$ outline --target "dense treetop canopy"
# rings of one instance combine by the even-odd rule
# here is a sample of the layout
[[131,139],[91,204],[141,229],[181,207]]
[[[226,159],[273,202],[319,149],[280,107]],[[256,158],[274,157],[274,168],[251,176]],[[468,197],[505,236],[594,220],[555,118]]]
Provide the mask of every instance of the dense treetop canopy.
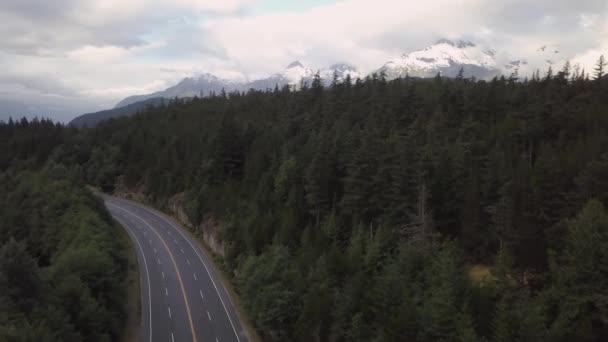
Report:
[[[63,139],[46,163],[78,180],[109,191],[137,192],[162,209],[177,197],[183,198],[183,208],[196,231],[216,221],[225,253],[222,262],[259,333],[268,341],[540,341],[602,340],[608,338],[607,293],[608,242],[606,210],[608,194],[608,79],[593,80],[569,68],[520,81],[516,75],[487,82],[467,79],[401,79],[388,82],[380,75],[363,80],[336,82],[326,89],[318,79],[296,91],[288,88],[243,93],[213,94],[204,98],[171,101],[168,105],[146,110],[130,118],[114,119],[81,131],[50,126],[44,139]],[[40,153],[25,140],[19,144],[3,139],[0,143],[18,147],[36,164]],[[9,136],[19,123],[0,126],[0,136]],[[484,277],[474,277],[470,269],[485,270]]]

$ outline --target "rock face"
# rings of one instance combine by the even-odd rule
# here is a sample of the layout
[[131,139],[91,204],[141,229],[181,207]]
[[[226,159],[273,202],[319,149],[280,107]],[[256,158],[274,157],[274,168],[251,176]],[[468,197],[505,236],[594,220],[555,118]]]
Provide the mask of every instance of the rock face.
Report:
[[220,226],[215,221],[211,219],[207,219],[199,225],[198,229],[205,243],[214,253],[219,255],[223,257],[225,256],[225,250],[224,245],[219,238],[219,232]]
[[184,193],[178,193],[169,199],[168,206],[171,213],[178,221],[190,228],[198,237],[202,238],[206,246],[214,253],[223,257],[224,257],[225,253],[224,245],[219,237],[220,235],[220,225],[212,219],[208,218],[198,225],[193,225],[185,211],[184,200]]

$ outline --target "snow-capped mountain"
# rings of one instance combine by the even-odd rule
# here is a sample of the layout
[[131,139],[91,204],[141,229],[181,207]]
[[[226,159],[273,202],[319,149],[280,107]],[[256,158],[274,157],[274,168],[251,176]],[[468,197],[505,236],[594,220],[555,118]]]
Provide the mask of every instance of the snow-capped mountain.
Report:
[[243,89],[253,89],[260,90],[271,89],[276,86],[281,87],[285,85],[295,86],[297,87],[301,81],[308,82],[314,75],[313,70],[305,67],[300,61],[294,61],[288,65],[282,72],[271,75],[265,78],[254,80],[243,85]]
[[[236,91],[246,91],[250,89],[261,90],[273,89],[275,86],[282,87],[286,85],[292,86],[296,88],[300,86],[302,82],[309,84],[311,83],[316,73],[314,70],[306,67],[299,61],[294,61],[288,65],[282,72],[271,75],[265,78],[258,79],[247,82],[237,82],[219,78],[211,74],[206,73],[198,76],[185,78],[176,85],[161,91],[145,95],[139,95],[131,96],[119,102],[114,108],[123,107],[138,102],[154,98],[159,98],[190,97],[203,95],[204,96],[212,92],[218,93],[224,90],[227,92]],[[345,64],[335,64],[328,68],[324,69],[318,71],[325,85],[329,85],[333,80],[334,72],[339,82],[345,80],[348,74],[353,80],[361,76],[355,67]]]
[[[462,40],[456,41],[442,39],[423,49],[404,54],[400,57],[389,61],[371,73],[383,73],[390,79],[408,76],[415,77],[435,77],[438,73],[445,77],[456,77],[462,67],[466,78],[489,79],[502,74],[508,76],[517,72],[520,77],[530,76],[538,69],[543,74],[550,66],[555,71],[561,69],[566,61],[558,46],[547,45],[525,52],[523,56],[517,56],[467,41]],[[131,96],[119,102],[114,109],[120,110],[119,116],[133,114],[139,103],[147,101],[163,103],[162,99],[181,97],[205,96],[212,92],[219,93],[223,90],[227,92],[235,91],[262,90],[274,89],[277,85],[280,88],[287,85],[297,89],[302,83],[310,84],[318,72],[325,86],[330,86],[335,78],[341,83],[349,76],[353,80],[367,76],[358,71],[356,67],[346,64],[335,64],[327,68],[318,70],[309,68],[299,61],[293,61],[281,71],[263,78],[246,81],[234,81],[220,78],[208,73],[182,79],[177,85],[151,94]],[[94,120],[99,113],[92,113]],[[574,62],[573,68],[579,68]]]
[[306,80],[311,78],[314,76],[314,72],[312,69],[304,67],[304,65],[299,61],[294,61],[288,65],[281,75],[282,78],[288,83],[294,85],[298,83],[302,80]]
[[128,97],[118,103],[115,108],[123,107],[134,103],[154,98],[164,98],[187,97],[200,96],[201,93],[207,95],[211,92],[219,93],[223,89],[228,92],[233,90],[240,89],[241,84],[233,82],[229,80],[219,78],[209,73],[205,73],[194,77],[183,78],[178,84],[161,91],[145,95],[137,95]]
[[456,77],[462,67],[466,77],[473,77],[484,79],[493,77],[501,73],[501,71],[496,60],[496,51],[492,49],[482,47],[467,41],[453,41],[445,39],[441,39],[434,44],[421,50],[405,54],[399,58],[389,61],[377,71],[379,73],[384,72],[388,79],[394,79],[408,75],[414,77],[432,77],[437,75],[438,73],[446,77]]
[[324,85],[329,85],[333,82],[334,74],[339,82],[344,81],[349,74],[353,81],[358,78],[362,77],[361,73],[353,66],[346,64],[334,64],[328,68],[315,71],[315,70],[306,67],[299,61],[294,61],[287,66],[281,73],[277,73],[268,77],[252,81],[243,85],[243,89],[255,89],[260,90],[271,89],[277,86],[281,87],[287,85],[297,88],[303,83],[310,84],[318,71]]
[[[520,76],[531,75],[538,67],[542,72],[550,66],[555,70],[562,67],[565,61],[560,54],[559,47],[554,45],[544,45],[529,53],[523,58],[467,41],[461,40],[457,41],[442,39],[423,49],[404,54],[400,57],[389,61],[373,72],[384,73],[389,80],[409,75],[411,77],[433,77],[439,74],[445,77],[456,77],[462,67],[465,77],[474,77],[478,79],[488,79],[502,74],[507,76],[517,71]],[[177,85],[155,93],[128,97],[117,104],[116,108],[153,98],[191,97],[208,94],[212,92],[219,93],[223,89],[227,92],[233,91],[266,90],[287,85],[297,88],[303,83],[310,84],[318,71],[325,86],[330,86],[335,76],[339,82],[343,81],[349,76],[354,80],[365,76],[354,67],[347,64],[335,64],[326,69],[317,70],[309,68],[299,61],[293,61],[281,71],[266,77],[243,82],[223,79],[207,73],[181,80]]]
[[324,84],[328,85],[332,83],[335,75],[337,82],[344,82],[349,75],[352,81],[358,78],[362,78],[363,76],[355,67],[347,64],[334,64],[328,68],[320,71],[320,75],[324,83]]

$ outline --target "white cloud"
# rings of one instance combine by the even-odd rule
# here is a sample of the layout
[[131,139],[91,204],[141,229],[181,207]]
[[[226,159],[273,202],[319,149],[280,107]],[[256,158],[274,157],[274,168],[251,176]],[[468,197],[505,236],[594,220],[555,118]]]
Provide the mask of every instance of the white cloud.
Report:
[[293,59],[304,59],[318,66],[342,60],[346,60],[359,66],[365,71],[370,71],[378,67],[384,60],[395,57],[402,53],[423,47],[442,37],[455,38],[468,38],[510,53],[513,57],[524,56],[543,45],[556,44],[561,47],[564,58],[573,58],[578,52],[595,48],[608,37],[605,33],[598,34],[594,27],[608,19],[608,7],[606,1],[554,1],[542,0],[531,3],[527,1],[441,0],[412,1],[394,0],[350,0],[312,10],[304,13],[272,14],[255,17],[222,18],[204,23],[204,30],[225,44],[228,58],[235,61],[247,72],[268,72]]
[[253,15],[249,12],[260,0],[58,0],[43,2],[23,0],[3,0],[0,4],[0,67],[3,71],[0,81],[0,98],[10,96],[18,100],[43,102],[53,95],[53,105],[57,107],[58,98],[63,99],[74,115],[88,105],[87,111],[103,109],[130,95],[160,90],[191,74],[206,72],[229,78],[252,78],[277,71],[296,58],[316,69],[333,63],[344,62],[356,65],[366,72],[376,69],[386,61],[409,51],[422,48],[439,38],[466,38],[505,52],[505,58],[527,56],[543,45],[557,45],[564,58],[583,64],[589,70],[601,52],[608,55],[608,3],[604,0],[498,0],[494,1],[480,0],[345,0],[299,12],[284,12]]

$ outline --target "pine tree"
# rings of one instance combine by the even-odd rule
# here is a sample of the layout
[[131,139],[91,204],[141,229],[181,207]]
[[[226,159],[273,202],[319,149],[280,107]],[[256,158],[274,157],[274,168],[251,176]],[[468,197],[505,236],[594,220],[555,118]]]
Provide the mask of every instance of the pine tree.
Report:
[[510,342],[514,340],[514,334],[513,321],[512,314],[506,299],[503,298],[498,304],[496,309],[496,313],[493,322],[493,341],[498,342]]
[[553,70],[551,66],[550,65],[546,73],[544,81],[547,82],[553,79]]
[[27,313],[31,313],[35,309],[35,304],[40,294],[41,281],[37,264],[35,259],[27,252],[25,244],[18,242],[11,237],[5,244],[0,246],[0,286],[3,290],[3,296],[7,296],[7,299],[14,303],[20,310]]
[[600,79],[604,76],[607,63],[605,59],[604,55],[601,55],[598,60],[596,64],[595,71],[595,77],[596,79]]
[[608,303],[605,299],[608,295],[608,240],[608,215],[602,203],[596,200],[592,200],[587,203],[579,214],[574,219],[567,221],[568,229],[565,250],[552,261],[551,266],[552,275],[556,280],[553,290],[562,295],[558,304],[560,308],[559,315],[554,324],[554,330],[564,334],[563,338],[571,340],[583,335],[588,340],[600,341],[608,338],[608,318],[605,314],[608,310]]
[[559,72],[558,77],[563,81],[568,82],[571,74],[571,65],[570,61],[566,61],[566,62],[561,71]]
[[456,79],[460,81],[464,80],[464,67],[461,67],[459,70],[458,75],[457,73]]

